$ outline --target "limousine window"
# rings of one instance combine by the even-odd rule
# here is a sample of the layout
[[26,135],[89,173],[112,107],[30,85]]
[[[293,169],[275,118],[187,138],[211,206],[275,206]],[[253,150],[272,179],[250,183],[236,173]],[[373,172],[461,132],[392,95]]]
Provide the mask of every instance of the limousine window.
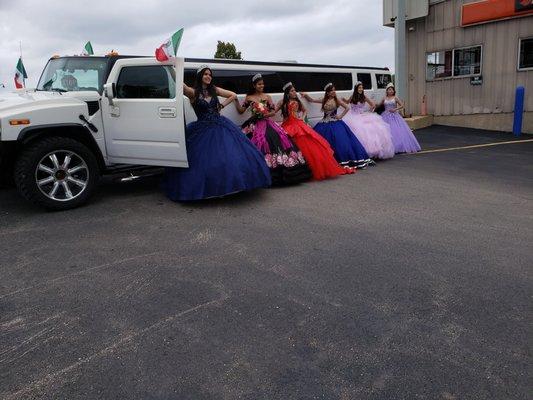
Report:
[[389,74],[376,74],[377,88],[380,89],[384,89],[392,81],[391,79],[391,75]]
[[[335,85],[337,90],[352,90],[352,78],[351,73],[317,72],[299,72],[246,70],[213,70],[214,80],[216,85],[228,90],[234,91],[238,94],[244,94],[248,92],[251,80],[254,75],[260,72],[263,77],[265,84],[265,89],[267,93],[281,93],[283,85],[287,82],[292,82],[299,91],[322,91],[325,84],[331,81]],[[193,86],[196,74],[196,71],[192,69],[185,69],[184,81],[188,86]]]
[[372,89],[371,74],[369,73],[357,73],[357,79],[363,84],[363,88],[366,89]]
[[326,84],[332,82],[335,86],[336,90],[352,90],[352,77],[351,73],[318,72],[285,72],[283,71],[278,73],[284,82],[292,82],[298,91],[323,91]]

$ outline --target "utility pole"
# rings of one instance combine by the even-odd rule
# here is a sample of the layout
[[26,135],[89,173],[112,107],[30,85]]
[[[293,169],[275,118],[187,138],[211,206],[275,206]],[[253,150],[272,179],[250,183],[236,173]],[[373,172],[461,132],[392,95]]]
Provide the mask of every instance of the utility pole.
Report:
[[406,102],[407,98],[407,69],[406,46],[406,0],[396,0],[395,3],[396,7],[395,11],[396,17],[394,24],[395,30],[395,85],[397,96]]

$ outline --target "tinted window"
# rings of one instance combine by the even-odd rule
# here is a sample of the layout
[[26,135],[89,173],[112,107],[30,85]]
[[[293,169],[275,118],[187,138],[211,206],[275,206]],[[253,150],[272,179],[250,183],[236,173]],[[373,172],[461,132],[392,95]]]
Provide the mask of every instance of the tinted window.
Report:
[[[352,90],[352,77],[351,73],[316,72],[278,72],[281,78],[283,83],[292,82],[298,91],[323,91],[326,84],[330,82],[334,84],[336,90]],[[281,91],[281,86],[278,91]]]
[[[215,85],[225,89],[233,91],[239,94],[246,94],[250,88],[252,77],[259,72],[263,77],[265,84],[265,92],[270,93],[281,93],[283,85],[288,82],[292,82],[299,91],[323,91],[324,86],[331,81],[334,84],[337,90],[352,90],[352,77],[350,73],[332,73],[310,72],[280,72],[255,70],[251,71],[225,70],[214,70],[213,71]],[[192,87],[194,86],[196,71],[191,69],[186,69],[184,75],[184,80],[186,84]]]
[[363,88],[366,89],[372,89],[371,73],[357,73],[357,79],[363,84]]
[[382,89],[386,88],[387,85],[392,82],[391,75],[389,74],[376,74],[377,87],[378,89]]
[[481,70],[481,46],[472,47],[454,50],[454,71],[453,75],[456,76],[471,75],[480,74]]
[[147,99],[152,98],[175,98],[175,81],[172,67],[162,66],[133,66],[122,68],[117,83],[117,98],[143,98]]
[[519,65],[519,69],[529,68],[533,68],[533,38],[529,38],[525,39],[521,39],[520,42]]
[[[234,70],[219,70],[215,69],[213,72],[214,82],[216,86],[232,91],[238,94],[246,94],[249,90],[251,86],[251,81],[254,75],[260,73],[263,77],[266,92],[280,92],[283,85],[283,83],[277,72],[271,71],[266,72],[257,70],[252,71],[248,70],[244,71]],[[186,69],[184,72],[184,82],[189,86],[194,87],[196,75],[196,70],[190,69]]]

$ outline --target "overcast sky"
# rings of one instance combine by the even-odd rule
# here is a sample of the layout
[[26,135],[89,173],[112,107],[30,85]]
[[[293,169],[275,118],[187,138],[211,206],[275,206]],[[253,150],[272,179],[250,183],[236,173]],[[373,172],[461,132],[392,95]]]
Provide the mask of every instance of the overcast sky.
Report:
[[54,54],[67,55],[80,53],[86,41],[91,40],[95,54],[104,54],[113,48],[122,54],[153,55],[156,48],[177,29],[184,27],[185,31],[178,54],[187,57],[213,58],[217,40],[234,42],[244,59],[269,61],[290,60],[314,63],[375,66],[393,68],[394,56],[393,29],[382,26],[382,0],[272,0],[268,1],[236,0],[197,1],[185,0],[84,0],[0,0],[0,82],[11,88],[21,40],[24,61],[29,77],[28,86],[35,86],[41,71],[49,57]]

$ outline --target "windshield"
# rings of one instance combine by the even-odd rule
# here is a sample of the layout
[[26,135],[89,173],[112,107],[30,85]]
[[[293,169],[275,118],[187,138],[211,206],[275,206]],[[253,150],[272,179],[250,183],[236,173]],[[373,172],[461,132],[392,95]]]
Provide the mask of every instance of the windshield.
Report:
[[58,91],[62,92],[69,91],[97,91],[101,93],[104,81],[104,77],[107,65],[107,60],[100,58],[77,57],[75,58],[59,58],[50,60],[47,65],[38,83],[37,90],[48,91]]

